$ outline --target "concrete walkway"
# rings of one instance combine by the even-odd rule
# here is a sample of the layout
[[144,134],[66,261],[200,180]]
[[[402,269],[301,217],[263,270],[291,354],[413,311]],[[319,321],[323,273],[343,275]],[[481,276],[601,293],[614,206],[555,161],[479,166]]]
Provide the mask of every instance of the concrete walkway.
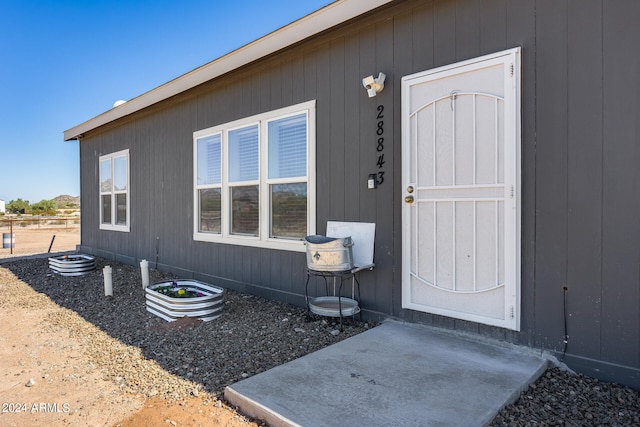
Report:
[[488,424],[502,407],[516,400],[521,392],[545,371],[549,362],[540,354],[528,349],[428,327],[388,321],[371,330],[227,387],[224,397],[246,415],[266,421],[270,426],[337,426],[482,426]]

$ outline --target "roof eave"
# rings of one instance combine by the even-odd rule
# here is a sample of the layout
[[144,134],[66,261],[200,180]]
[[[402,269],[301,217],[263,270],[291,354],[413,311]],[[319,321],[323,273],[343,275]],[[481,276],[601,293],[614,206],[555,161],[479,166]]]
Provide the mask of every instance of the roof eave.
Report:
[[79,139],[85,133],[123,117],[136,112],[243,66],[294,44],[392,1],[394,0],[338,0],[294,22],[206,64],[103,113],[64,132],[64,141]]

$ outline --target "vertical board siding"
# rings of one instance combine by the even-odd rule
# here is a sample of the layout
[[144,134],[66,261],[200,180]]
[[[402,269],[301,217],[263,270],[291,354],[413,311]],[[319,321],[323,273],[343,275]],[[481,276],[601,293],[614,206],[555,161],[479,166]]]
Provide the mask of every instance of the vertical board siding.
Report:
[[[362,178],[366,173],[366,163],[362,162],[360,139],[362,134],[359,126],[353,126],[350,119],[345,127],[345,157],[348,163],[345,169],[344,192],[346,198],[345,205],[345,219],[351,221],[361,221],[360,201],[366,186]],[[361,111],[361,103],[364,89],[360,84],[362,77],[358,61],[345,61],[344,74],[344,95],[345,112],[349,112],[349,117],[360,117]],[[352,37],[345,40],[344,50],[346,54],[359,51],[359,37]]]
[[[434,7],[432,3],[428,5],[416,8],[409,13],[412,17],[412,22],[410,26],[412,37],[404,40],[396,40],[396,43],[411,46],[412,55],[411,62],[402,65],[414,72],[417,70],[427,70],[434,67],[434,26]],[[408,26],[409,22],[404,25]],[[408,73],[401,75],[408,75]]]
[[568,26],[568,62],[567,92],[568,98],[568,189],[567,310],[571,316],[568,347],[569,352],[578,353],[586,357],[596,359],[600,357],[601,335],[600,311],[601,307],[602,209],[602,119],[602,24],[600,0],[589,0],[578,3],[569,3]]
[[538,342],[545,347],[559,351],[563,349],[563,288],[566,284],[567,252],[567,164],[568,160],[567,141],[567,1],[545,0],[538,2],[536,29],[537,38],[536,51],[536,95],[537,111],[536,124],[537,128],[536,153],[536,273],[535,326]]
[[138,124],[139,131],[135,138],[134,147],[136,153],[135,164],[131,163],[131,201],[141,201],[131,206],[136,211],[131,214],[131,226],[138,236],[135,242],[135,252],[138,256],[151,262],[155,262],[155,248],[156,232],[153,228],[154,222],[154,209],[144,209],[143,206],[151,206],[154,199],[158,196],[156,187],[158,168],[148,166],[161,164],[163,153],[153,149],[141,150],[137,147],[145,147],[153,134],[153,127],[149,121],[144,121]]
[[[407,12],[396,17],[394,24],[393,44],[394,58],[393,70],[395,76],[404,76],[410,74],[414,69],[414,57],[423,53],[415,51],[416,41],[413,33],[426,25],[414,25],[415,13]],[[387,171],[392,168],[395,185],[394,199],[402,203],[405,192],[405,188],[397,187],[402,185],[401,140],[395,137],[400,132],[394,132],[389,140],[393,149],[393,162],[389,157],[386,161]],[[402,113],[401,90],[395,89],[393,95],[394,114],[386,120],[393,121],[393,129],[401,129]],[[392,312],[402,313],[402,287],[392,287],[393,291],[390,302]],[[402,254],[402,239],[394,239],[390,252],[394,254]],[[402,224],[401,210],[394,210],[393,224]],[[402,258],[394,258],[394,269],[400,269],[402,265]]]
[[360,274],[362,307],[373,307],[380,312],[384,311],[382,304],[376,297],[376,289],[380,286],[384,286],[379,278],[382,268],[380,261],[380,257],[383,252],[380,246],[380,232],[382,225],[379,224],[377,216],[378,212],[376,199],[379,191],[366,189],[366,182],[361,181],[367,179],[369,174],[377,173],[375,155],[377,150],[373,139],[375,135],[373,126],[377,103],[385,91],[374,98],[369,98],[362,84],[362,79],[371,75],[377,76],[380,71],[386,71],[377,68],[376,59],[376,29],[375,25],[367,25],[359,30],[354,39],[353,47],[358,49],[352,52],[353,57],[357,58],[356,64],[358,69],[358,95],[359,107],[354,113],[354,120],[358,120],[359,135],[358,139],[353,141],[357,146],[361,164],[357,182],[358,196],[353,202],[352,207],[358,210],[359,218],[355,216],[356,212],[351,212],[348,220],[376,223],[376,235],[374,246],[374,261],[376,265],[375,274],[370,271],[365,271]]
[[302,55],[299,54],[292,58],[291,65],[292,72],[291,85],[291,100],[290,104],[295,104],[309,99],[304,97],[306,81],[305,83],[304,66],[304,61]]
[[332,217],[336,202],[332,192],[332,171],[331,167],[332,151],[338,150],[331,144],[332,132],[332,125],[330,121],[331,90],[330,83],[331,74],[330,53],[330,48],[327,43],[318,48],[315,64],[316,124],[316,184],[317,206],[316,213],[318,234],[324,234],[326,230],[326,221]]
[[331,97],[324,112],[328,117],[330,130],[327,144],[331,147],[328,163],[318,165],[317,172],[321,173],[330,171],[329,185],[330,191],[331,209],[330,216],[325,220],[345,219],[346,199],[345,184],[347,176],[349,160],[345,156],[346,113],[344,96],[345,84],[345,49],[343,37],[330,42],[328,59],[330,66],[328,75],[323,83],[329,85],[322,90],[327,90]]
[[434,36],[434,67],[436,67],[456,62],[459,59],[456,54],[456,1],[436,0],[434,7],[433,32]]
[[[484,0],[479,11],[479,49],[481,54],[487,54],[497,50],[505,50],[517,44],[508,44],[507,27],[510,21],[507,17],[507,4],[508,0]],[[524,3],[520,3],[519,6],[524,6]]]
[[[363,310],[373,316],[395,316],[439,326],[476,332],[561,353],[564,349],[564,285],[567,289],[568,360],[578,360],[614,380],[620,377],[601,366],[620,366],[640,373],[640,168],[639,56],[630,54],[629,46],[640,46],[640,3],[634,0],[522,0],[400,0],[336,28],[88,134],[81,142],[82,244],[96,252],[155,262],[157,244],[159,264],[223,283],[232,288],[303,304],[306,254],[193,241],[193,131],[309,100],[316,100],[316,233],[325,234],[327,220],[376,222],[375,270],[360,273]],[[403,76],[517,46],[522,47],[522,278],[521,333],[401,309],[401,203],[401,104],[400,83]],[[131,233],[99,231],[98,156],[127,148],[131,150]],[[367,175],[378,172],[376,144],[377,106],[384,105],[384,136],[385,182],[375,190],[366,189]],[[370,99],[362,86],[362,78],[383,71],[387,76],[383,92]],[[323,294],[324,280],[312,277],[309,294]]]
[[640,15],[638,2],[630,0],[603,1],[604,102],[603,129],[604,138],[603,157],[603,249],[602,304],[602,358],[618,364],[636,367],[640,365],[640,293],[639,274],[640,244],[640,177],[639,173],[640,155],[640,132],[638,118],[639,101],[637,80],[640,73],[640,58],[628,50],[630,46],[640,46],[640,33],[637,26]]
[[456,3],[456,22],[455,27],[456,33],[455,37],[456,49],[456,59],[464,59],[480,55],[481,50],[480,45],[482,38],[480,30],[480,25],[481,9],[479,0],[466,0],[462,1],[458,0]]
[[283,77],[283,73],[276,69],[273,69],[266,73],[268,79],[270,76],[270,85],[269,87],[270,91],[265,93],[265,95],[268,100],[268,105],[271,105],[273,103],[282,104],[283,83],[282,81]]
[[[400,104],[394,103],[394,95],[396,91],[400,92],[400,84],[395,83],[396,79],[394,68],[394,21],[388,20],[376,25],[375,41],[376,45],[376,77],[379,71],[387,73],[384,90],[374,98],[369,99],[373,107],[373,113],[368,120],[361,123],[369,128],[366,132],[370,137],[369,151],[374,155],[371,165],[375,173],[378,156],[377,145],[378,138],[377,129],[381,122],[383,126],[384,145],[383,152],[385,161],[384,170],[384,182],[375,190],[376,202],[376,214],[375,221],[378,226],[376,232],[378,247],[376,266],[375,300],[379,311],[384,312],[393,312],[393,299],[394,287],[389,285],[394,283],[393,271],[396,265],[401,266],[400,258],[394,259],[393,245],[395,228],[394,223],[394,210],[387,207],[400,204],[395,202],[395,194],[403,194],[395,192],[396,184],[394,178],[392,166],[395,157],[400,158],[400,138],[393,137],[400,132],[395,132],[394,119],[396,109],[400,110]],[[379,119],[377,105],[384,106],[383,117]]]

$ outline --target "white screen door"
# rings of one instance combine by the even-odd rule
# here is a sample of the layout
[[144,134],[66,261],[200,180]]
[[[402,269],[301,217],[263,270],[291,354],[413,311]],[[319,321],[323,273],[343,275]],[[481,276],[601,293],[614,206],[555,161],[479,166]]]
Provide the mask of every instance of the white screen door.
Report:
[[517,48],[404,77],[402,81],[402,114],[403,252],[402,299],[404,308],[517,330],[520,325],[520,49]]

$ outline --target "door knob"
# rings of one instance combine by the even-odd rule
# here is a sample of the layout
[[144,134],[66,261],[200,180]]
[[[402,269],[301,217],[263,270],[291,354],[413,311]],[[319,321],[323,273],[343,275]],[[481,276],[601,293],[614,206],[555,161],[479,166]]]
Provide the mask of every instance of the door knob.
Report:
[[405,197],[405,202],[410,204],[414,202],[414,197],[410,195]]

